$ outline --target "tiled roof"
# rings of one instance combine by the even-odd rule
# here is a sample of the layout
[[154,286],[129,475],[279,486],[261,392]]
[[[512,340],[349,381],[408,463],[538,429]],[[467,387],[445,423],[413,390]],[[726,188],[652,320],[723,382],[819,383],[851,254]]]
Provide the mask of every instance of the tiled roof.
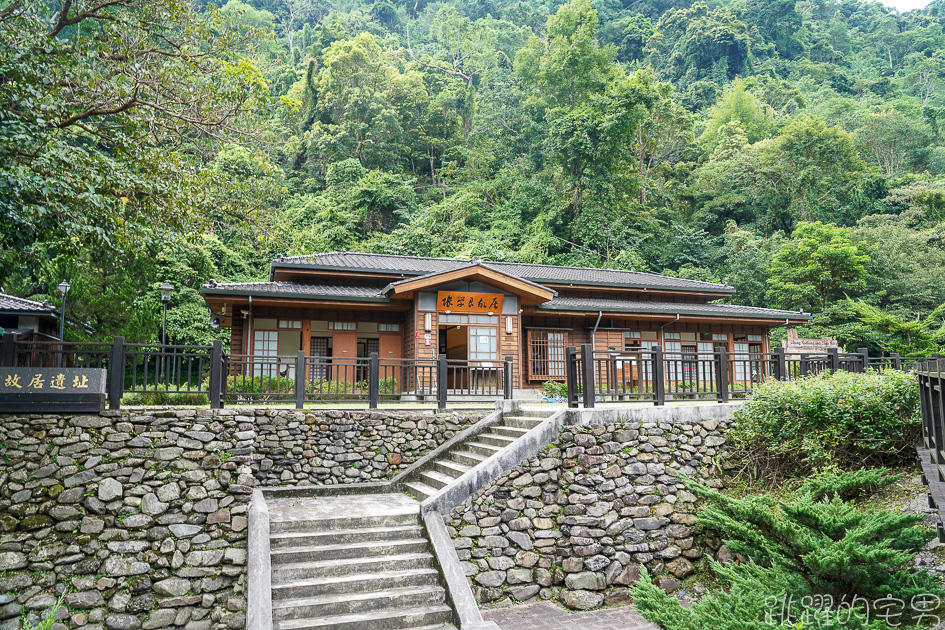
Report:
[[55,308],[51,305],[16,297],[11,295],[0,293],[0,311],[7,312],[30,312],[40,314],[44,313],[49,314],[55,313]]
[[668,315],[683,314],[681,315],[735,316],[781,320],[788,319],[810,319],[810,315],[800,312],[727,304],[702,304],[667,302],[636,301],[594,298],[557,297],[539,306],[539,310],[560,311],[594,311],[640,313],[664,313]]
[[[488,261],[481,261],[489,266],[503,273],[537,283],[576,283],[584,285],[597,285],[664,288],[694,291],[733,293],[733,289],[728,285],[676,278],[662,275],[635,271]],[[272,266],[290,266],[319,267],[350,270],[359,270],[418,275],[449,271],[467,266],[475,260],[419,257],[355,252],[330,252],[303,256],[277,258]]]
[[202,286],[202,294],[227,294],[284,295],[288,296],[297,295],[306,298],[342,298],[356,300],[387,302],[387,298],[382,295],[380,288],[372,287],[303,284],[291,282],[266,282],[222,283],[211,282]]

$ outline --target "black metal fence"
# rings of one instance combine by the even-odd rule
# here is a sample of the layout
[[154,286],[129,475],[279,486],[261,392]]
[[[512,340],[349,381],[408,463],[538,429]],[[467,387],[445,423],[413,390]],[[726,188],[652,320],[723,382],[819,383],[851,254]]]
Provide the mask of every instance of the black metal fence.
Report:
[[227,403],[281,403],[303,408],[305,404],[323,401],[367,402],[370,408],[377,408],[380,402],[414,402],[434,403],[444,409],[448,401],[512,399],[512,356],[500,361],[452,360],[442,356],[436,359],[379,359],[377,352],[365,358],[338,358],[307,356],[302,352],[289,356],[227,355],[219,339],[210,346],[128,344],[119,336],[110,343],[73,343],[18,341],[13,334],[6,334],[0,347],[0,367],[80,367],[103,368],[108,371],[107,397],[110,409],[120,409],[124,394],[133,394],[142,400],[170,401],[175,396],[221,408]]
[[721,348],[710,352],[667,352],[659,345],[649,350],[625,351],[595,351],[590,344],[566,349],[566,377],[569,407],[594,407],[596,402],[649,402],[663,406],[667,400],[700,400],[722,402],[749,396],[757,385],[767,379],[792,380],[827,371],[864,372],[868,370],[899,369],[912,370],[928,359],[902,358],[895,354],[884,358],[869,357],[867,349],[861,348],[855,353],[842,353],[833,348],[827,354],[789,354],[780,348],[771,353],[731,352]]

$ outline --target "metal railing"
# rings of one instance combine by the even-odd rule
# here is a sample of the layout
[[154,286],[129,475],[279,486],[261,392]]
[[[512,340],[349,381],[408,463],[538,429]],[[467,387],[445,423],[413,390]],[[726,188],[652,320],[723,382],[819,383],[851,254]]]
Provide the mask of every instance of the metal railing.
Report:
[[376,408],[380,402],[434,402],[443,409],[449,400],[492,400],[512,397],[512,356],[497,361],[455,360],[442,355],[436,359],[379,359],[377,352],[365,358],[336,358],[305,355],[302,351],[288,356],[226,355],[219,339],[210,346],[128,344],[119,336],[110,343],[71,343],[20,341],[11,334],[6,334],[0,347],[0,366],[35,367],[85,367],[104,368],[108,370],[107,396],[110,409],[120,409],[123,394],[136,394],[140,399],[169,400],[172,395],[187,395],[188,401],[209,403],[212,408],[220,408],[227,403],[281,403],[303,408],[305,404],[327,401],[346,402],[366,402],[370,408]]
[[650,402],[661,406],[668,400],[701,400],[723,402],[749,396],[756,386],[767,379],[794,380],[827,371],[864,372],[868,370],[913,369],[921,364],[919,359],[898,357],[871,358],[864,347],[853,353],[842,353],[836,348],[824,354],[789,354],[781,347],[770,353],[735,352],[719,349],[709,352],[665,352],[661,346],[655,346],[649,350],[617,351],[595,351],[590,344],[580,347],[568,347],[565,352],[568,405],[591,407],[597,402]]

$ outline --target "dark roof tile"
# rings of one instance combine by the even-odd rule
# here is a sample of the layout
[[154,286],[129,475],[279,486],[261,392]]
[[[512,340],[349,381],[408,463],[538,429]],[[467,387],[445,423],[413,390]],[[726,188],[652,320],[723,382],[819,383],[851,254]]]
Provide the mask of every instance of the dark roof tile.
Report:
[[387,298],[382,295],[380,288],[374,287],[305,284],[290,282],[265,282],[221,283],[212,282],[202,286],[202,292],[206,294],[223,293],[248,293],[298,295],[307,298],[316,298],[321,297],[332,298],[367,299],[387,302]]
[[[732,287],[722,284],[683,279],[674,277],[636,271],[489,261],[481,262],[503,273],[537,283],[575,283],[589,285],[665,288],[689,291],[703,291],[725,293],[734,293]],[[320,267],[422,275],[453,270],[467,266],[474,261],[462,259],[420,257],[354,252],[329,252],[309,255],[279,258],[273,262],[273,266],[293,266]]]
[[0,311],[9,312],[14,312],[18,311],[51,314],[55,314],[55,309],[52,305],[21,298],[6,294],[0,293]]

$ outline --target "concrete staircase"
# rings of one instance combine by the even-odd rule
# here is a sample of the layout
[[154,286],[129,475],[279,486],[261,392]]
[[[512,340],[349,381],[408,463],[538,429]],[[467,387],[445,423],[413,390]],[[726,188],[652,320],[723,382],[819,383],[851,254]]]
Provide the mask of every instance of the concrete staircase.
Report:
[[272,613],[274,630],[427,630],[452,628],[453,611],[446,603],[445,591],[439,584],[439,573],[420,519],[419,504],[402,494],[280,499],[270,503],[270,540],[272,575]]
[[514,416],[503,416],[499,422],[483,432],[455,445],[436,459],[415,471],[405,479],[403,485],[404,491],[421,501],[425,500],[471,469],[511,444],[552,414],[554,410],[541,410],[525,410]]

